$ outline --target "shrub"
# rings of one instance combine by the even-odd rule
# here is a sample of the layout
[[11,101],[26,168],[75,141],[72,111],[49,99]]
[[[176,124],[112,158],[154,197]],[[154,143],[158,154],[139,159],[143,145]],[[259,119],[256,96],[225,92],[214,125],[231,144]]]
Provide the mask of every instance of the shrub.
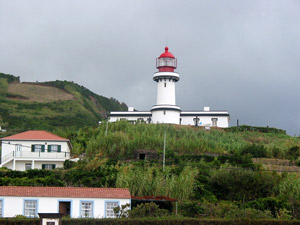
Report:
[[281,200],[274,197],[265,197],[267,198],[262,198],[246,203],[245,207],[248,208],[252,208],[264,211],[267,210],[271,211],[273,217],[276,218],[277,218],[281,209],[281,213],[283,213],[282,209],[286,208],[286,203]]
[[159,206],[152,202],[150,203],[146,203],[138,205],[138,206],[130,211],[129,212],[129,217],[131,218],[148,217],[158,217],[165,216],[169,215],[169,214],[168,210],[164,209],[160,209]]
[[253,158],[263,158],[267,156],[267,149],[263,146],[265,145],[261,145],[251,144],[253,145],[249,145],[245,147],[241,150],[241,154],[243,155],[248,154],[252,155]]
[[203,215],[204,211],[205,208],[203,207],[199,201],[187,201],[189,202],[185,202],[179,205],[179,211],[182,216],[189,217],[201,217],[199,216]]

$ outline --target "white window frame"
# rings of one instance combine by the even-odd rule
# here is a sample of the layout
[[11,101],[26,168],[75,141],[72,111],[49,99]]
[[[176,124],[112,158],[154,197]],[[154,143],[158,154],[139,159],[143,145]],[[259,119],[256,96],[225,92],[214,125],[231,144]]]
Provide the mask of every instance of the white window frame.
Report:
[[25,199],[24,202],[24,216],[29,217],[37,217],[38,207],[38,200],[29,199]]
[[106,201],[105,204],[105,214],[106,218],[116,218],[116,216],[113,209],[121,204],[117,201]]
[[34,152],[42,152],[42,147],[43,149],[42,144],[35,144],[34,147]]
[[80,217],[85,218],[93,218],[93,214],[94,202],[92,201],[80,201]]
[[218,118],[213,118],[211,119],[212,123],[212,126],[215,127],[217,126]]
[[58,145],[51,145],[50,152],[58,152]]
[[[32,163],[25,163],[25,171],[32,169]],[[30,169],[29,167],[30,165]]]
[[3,201],[5,200],[1,199],[0,200],[0,217],[3,217]]
[[[42,163],[42,168],[43,166],[44,165],[45,168],[44,168],[41,169],[50,170],[55,169],[56,168],[56,164],[53,163],[53,164],[45,163],[47,164],[43,164]],[[54,168],[53,167],[54,164]]]

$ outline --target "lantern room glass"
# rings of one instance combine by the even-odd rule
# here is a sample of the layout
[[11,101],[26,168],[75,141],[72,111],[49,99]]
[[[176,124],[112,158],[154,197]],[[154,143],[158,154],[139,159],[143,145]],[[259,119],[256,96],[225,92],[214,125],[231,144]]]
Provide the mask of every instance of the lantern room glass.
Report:
[[157,58],[156,62],[156,66],[157,68],[162,67],[171,67],[176,68],[177,66],[177,60],[174,58]]

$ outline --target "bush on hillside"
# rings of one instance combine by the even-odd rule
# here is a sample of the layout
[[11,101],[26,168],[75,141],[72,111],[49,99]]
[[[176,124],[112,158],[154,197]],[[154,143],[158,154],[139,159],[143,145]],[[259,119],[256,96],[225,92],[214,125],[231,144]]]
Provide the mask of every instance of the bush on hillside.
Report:
[[241,153],[239,154],[244,155],[249,154],[254,158],[263,158],[267,157],[267,150],[263,145],[259,145],[253,144],[247,146],[242,149],[241,148]]
[[148,203],[140,204],[129,212],[129,217],[131,218],[135,218],[152,217],[161,217],[169,215],[169,211],[165,209],[160,209],[158,205],[152,202],[150,203]]

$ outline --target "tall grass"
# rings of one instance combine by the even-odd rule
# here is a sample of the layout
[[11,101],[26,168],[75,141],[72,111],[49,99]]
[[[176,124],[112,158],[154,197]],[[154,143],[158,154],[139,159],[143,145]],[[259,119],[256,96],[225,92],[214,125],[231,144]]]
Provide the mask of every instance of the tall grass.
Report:
[[77,131],[66,132],[64,136],[70,137],[74,148],[74,152],[81,153],[95,154],[102,153],[104,156],[117,159],[131,158],[135,149],[153,149],[161,153],[163,148],[163,141],[164,131],[167,135],[167,142],[166,149],[170,157],[175,154],[190,154],[213,153],[230,154],[240,150],[250,144],[257,144],[264,145],[266,149],[270,152],[270,157],[272,157],[272,152],[275,148],[281,152],[286,152],[291,146],[300,145],[300,138],[295,138],[282,134],[278,134],[260,133],[256,131],[236,132],[232,132],[228,130],[214,129],[207,131],[200,127],[182,126],[158,124],[131,124],[125,121],[113,123],[108,123],[108,129],[106,135],[106,122],[98,127],[94,127],[84,128]]
[[194,190],[196,178],[198,171],[196,168],[188,167],[184,167],[182,171],[177,175],[173,172],[171,167],[166,167],[164,173],[161,168],[154,167],[150,166],[145,168],[139,167],[135,167],[131,165],[121,167],[119,172],[117,176],[116,186],[122,188],[129,188],[131,195],[140,196],[151,195],[158,196],[162,195],[165,196],[169,196],[177,199],[180,201],[188,199],[192,196]]

